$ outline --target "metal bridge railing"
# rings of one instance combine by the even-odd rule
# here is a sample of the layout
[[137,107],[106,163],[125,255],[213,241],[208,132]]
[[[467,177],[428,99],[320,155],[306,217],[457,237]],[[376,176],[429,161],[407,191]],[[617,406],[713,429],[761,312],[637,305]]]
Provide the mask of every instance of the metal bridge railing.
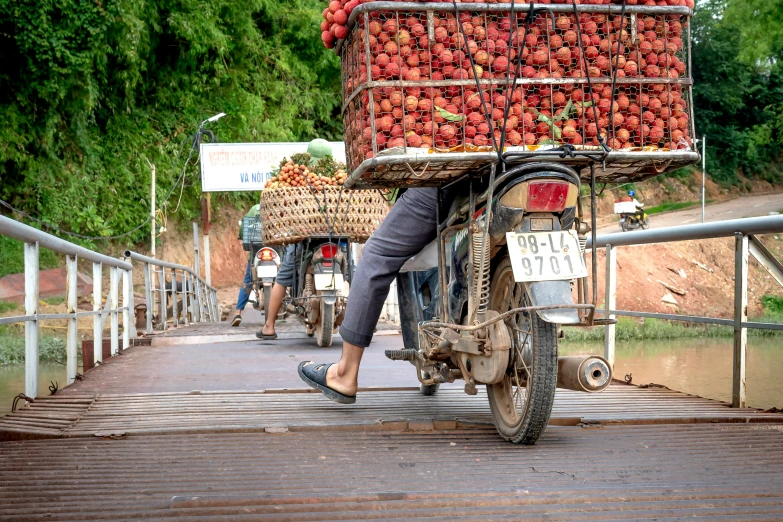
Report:
[[[147,307],[146,330],[150,334],[153,330],[153,315],[159,318],[157,329],[166,331],[169,305],[174,326],[191,322],[220,322],[220,313],[217,298],[217,291],[189,267],[152,258],[128,250],[123,253],[126,259],[143,263],[143,269],[145,284],[145,299]],[[166,279],[167,275],[172,279],[167,288]],[[177,279],[178,272],[181,284]],[[178,307],[181,299],[182,307]]]
[[[38,388],[39,344],[39,321],[50,320],[69,320],[66,343],[66,380],[69,385],[76,379],[77,369],[78,317],[93,316],[94,348],[94,360],[100,362],[102,358],[103,333],[106,319],[110,320],[111,354],[118,354],[120,345],[119,317],[122,313],[122,349],[128,348],[131,337],[135,336],[134,323],[132,319],[133,301],[131,264],[81,247],[4,216],[0,216],[0,234],[17,239],[24,242],[25,285],[25,315],[0,318],[0,324],[25,323],[25,394],[32,398],[36,397]],[[42,247],[66,256],[66,314],[39,314],[39,249]],[[93,311],[77,311],[77,262],[79,258],[93,263]],[[105,304],[102,295],[102,279],[104,266],[108,267],[110,276],[110,286]],[[120,307],[120,294],[123,303]]]
[[[783,215],[769,217],[751,218],[634,232],[608,234],[597,237],[596,247],[605,247],[606,255],[605,316],[611,318],[624,316],[661,319],[730,326],[734,328],[733,375],[732,384],[732,407],[746,407],[746,365],[747,329],[766,329],[783,330],[782,324],[748,322],[748,268],[749,254],[753,255],[758,262],[783,286],[783,265],[769,252],[756,235],[762,234],[783,233]],[[616,247],[718,238],[735,237],[735,256],[734,319],[728,319],[616,310],[616,275],[617,265],[615,251]],[[605,326],[605,357],[614,367],[615,353],[615,324]],[[590,240],[587,247],[593,246]]]

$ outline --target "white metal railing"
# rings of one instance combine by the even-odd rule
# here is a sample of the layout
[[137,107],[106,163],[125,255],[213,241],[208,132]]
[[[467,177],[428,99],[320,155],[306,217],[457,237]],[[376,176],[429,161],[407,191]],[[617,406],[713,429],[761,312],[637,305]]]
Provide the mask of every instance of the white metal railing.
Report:
[[[171,306],[173,326],[193,322],[220,322],[220,312],[217,300],[217,291],[189,267],[152,258],[128,250],[123,254],[127,260],[142,262],[145,284],[145,299],[147,307],[146,328],[147,333],[153,332],[153,316],[159,317],[157,328],[162,331],[167,329],[169,302]],[[171,278],[170,287],[166,288],[166,278],[168,274]],[[178,274],[181,282],[181,288],[177,278]],[[182,308],[178,306],[181,298]]]
[[[650,318],[730,326],[734,328],[733,375],[732,384],[732,406],[737,407],[746,407],[746,358],[748,329],[760,329],[783,330],[783,324],[748,322],[748,268],[749,254],[753,255],[759,263],[783,286],[783,266],[764,246],[756,235],[783,232],[783,216],[771,216],[674,227],[643,231],[602,235],[596,238],[596,247],[604,247],[606,253],[605,316],[612,319],[618,316]],[[694,240],[699,240],[726,237],[735,237],[734,310],[734,319],[722,319],[706,317],[616,310],[616,292],[617,264],[615,251],[616,247]],[[605,325],[605,357],[614,367],[615,353],[615,324]],[[592,247],[592,241],[588,241],[588,248]]]
[[[131,264],[81,247],[4,216],[0,216],[0,234],[17,239],[24,242],[25,285],[25,315],[0,318],[0,324],[25,323],[25,395],[35,399],[38,389],[39,345],[39,322],[46,320],[68,320],[66,344],[66,380],[69,385],[76,379],[77,369],[78,317],[93,316],[94,361],[102,362],[103,333],[106,319],[110,320],[111,355],[118,354],[120,347],[119,323],[122,313],[122,349],[129,347],[130,339],[135,333],[132,315],[133,303]],[[42,247],[66,256],[66,313],[50,314],[39,313],[39,249]],[[93,310],[80,312],[77,308],[77,264],[79,259],[93,262]],[[102,295],[102,279],[104,266],[108,267],[110,276],[110,286],[105,304]]]

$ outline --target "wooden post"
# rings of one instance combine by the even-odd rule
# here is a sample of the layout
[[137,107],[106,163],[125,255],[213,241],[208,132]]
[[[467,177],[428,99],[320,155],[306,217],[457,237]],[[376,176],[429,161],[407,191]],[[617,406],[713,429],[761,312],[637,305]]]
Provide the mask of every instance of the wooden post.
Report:
[[77,370],[77,352],[78,330],[77,319],[76,315],[77,311],[77,256],[66,256],[66,303],[67,307],[66,312],[74,315],[68,319],[68,328],[66,342],[66,384],[69,385],[75,381]]
[[28,397],[36,398],[38,389],[39,351],[39,327],[37,317],[38,312],[39,290],[39,244],[35,243],[24,243],[25,283],[25,315],[34,317],[25,322],[25,393]]
[[[616,309],[616,277],[617,269],[615,249],[611,245],[607,245],[605,262],[606,266],[605,283],[605,317],[608,319],[615,319],[615,315],[610,312]],[[615,344],[616,324],[607,324],[605,327],[605,352],[604,356],[613,370],[615,363]],[[592,261],[597,263],[597,260]]]
[[747,236],[738,232],[735,236],[735,251],[734,330],[733,369],[732,394],[732,407],[739,408],[746,408],[746,365],[747,331],[743,324],[747,322],[748,284],[748,257],[749,249]]

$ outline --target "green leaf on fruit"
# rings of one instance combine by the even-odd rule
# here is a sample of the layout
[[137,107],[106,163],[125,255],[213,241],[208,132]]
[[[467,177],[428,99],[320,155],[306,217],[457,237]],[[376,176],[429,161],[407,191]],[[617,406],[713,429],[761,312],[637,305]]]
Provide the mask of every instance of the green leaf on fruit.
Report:
[[454,114],[440,107],[435,106],[439,114],[439,115],[448,121],[461,121],[464,119],[464,115],[460,115]]

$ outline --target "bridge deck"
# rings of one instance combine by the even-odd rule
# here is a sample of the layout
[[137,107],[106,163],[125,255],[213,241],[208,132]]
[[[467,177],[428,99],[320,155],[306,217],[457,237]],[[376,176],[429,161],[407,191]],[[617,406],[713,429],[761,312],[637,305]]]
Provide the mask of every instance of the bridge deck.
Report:
[[[552,423],[536,447],[519,447],[503,442],[491,428],[486,394],[469,397],[457,386],[445,387],[433,398],[419,395],[410,366],[384,360],[383,349],[400,345],[399,336],[379,336],[364,358],[362,382],[375,387],[361,391],[356,405],[335,405],[303,386],[294,369],[300,360],[332,361],[339,355],[339,342],[331,349],[315,348],[311,339],[291,338],[269,343],[243,340],[248,332],[223,329],[205,334],[191,331],[188,343],[157,341],[150,347],[134,347],[86,374],[84,380],[0,419],[0,489],[0,517],[4,520],[144,519],[239,520],[465,519],[638,520],[694,517],[757,520],[783,520],[783,414],[731,409],[726,404],[662,388],[616,384],[597,396],[558,390]],[[214,344],[215,336],[232,336],[233,341]]]

